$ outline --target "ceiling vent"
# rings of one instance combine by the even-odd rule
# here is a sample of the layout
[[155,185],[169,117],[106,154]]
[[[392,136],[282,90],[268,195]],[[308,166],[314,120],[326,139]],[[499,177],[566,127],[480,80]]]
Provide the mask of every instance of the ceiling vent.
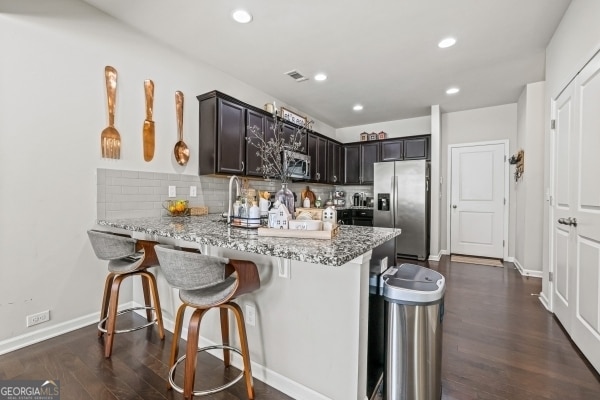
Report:
[[285,73],[285,74],[289,76],[298,82],[302,82],[307,80],[310,79],[304,76],[296,70],[292,70]]

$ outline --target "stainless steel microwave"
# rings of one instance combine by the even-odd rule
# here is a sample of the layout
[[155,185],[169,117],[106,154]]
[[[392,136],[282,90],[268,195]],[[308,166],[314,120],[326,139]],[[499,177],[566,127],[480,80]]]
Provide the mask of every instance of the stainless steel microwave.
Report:
[[283,155],[283,170],[290,178],[295,179],[310,179],[310,170],[311,156],[288,150],[284,150]]

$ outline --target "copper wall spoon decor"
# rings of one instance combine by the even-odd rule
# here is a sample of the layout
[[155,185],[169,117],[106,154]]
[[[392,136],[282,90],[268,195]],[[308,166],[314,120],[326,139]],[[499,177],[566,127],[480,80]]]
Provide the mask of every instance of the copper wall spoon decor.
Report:
[[143,125],[143,151],[144,159],[147,163],[153,159],[155,148],[155,130],[154,121],[152,121],[153,111],[154,85],[153,80],[145,80],[144,83],[146,106],[146,118]]
[[182,127],[183,123],[183,113],[184,97],[182,91],[176,91],[175,95],[176,103],[177,131],[178,129],[178,141],[174,148],[174,153],[177,163],[183,166],[187,164],[189,157],[189,150],[187,146],[183,140],[183,131]]
[[107,158],[120,159],[121,136],[114,126],[114,117],[116,98],[117,72],[116,69],[111,66],[105,66],[105,77],[107,94],[109,125],[101,132],[101,149],[103,158]]

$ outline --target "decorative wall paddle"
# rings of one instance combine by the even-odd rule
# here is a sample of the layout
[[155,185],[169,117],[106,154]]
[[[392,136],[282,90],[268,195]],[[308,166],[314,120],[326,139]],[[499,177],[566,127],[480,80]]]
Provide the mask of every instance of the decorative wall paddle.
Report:
[[153,80],[145,80],[144,83],[146,106],[146,118],[143,125],[143,151],[144,159],[147,163],[153,159],[155,148],[155,130],[154,121],[152,121],[153,111],[154,85]]

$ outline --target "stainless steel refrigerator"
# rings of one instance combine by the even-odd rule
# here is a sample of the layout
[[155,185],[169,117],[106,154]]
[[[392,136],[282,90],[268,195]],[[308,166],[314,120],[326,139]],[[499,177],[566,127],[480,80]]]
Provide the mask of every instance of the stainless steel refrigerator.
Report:
[[396,258],[415,258],[419,260],[425,260],[429,257],[430,225],[430,192],[429,188],[430,172],[430,162],[425,160],[408,160],[406,161],[382,162],[374,164],[374,211],[373,226],[380,227],[400,228],[403,232],[396,238],[395,245]]

